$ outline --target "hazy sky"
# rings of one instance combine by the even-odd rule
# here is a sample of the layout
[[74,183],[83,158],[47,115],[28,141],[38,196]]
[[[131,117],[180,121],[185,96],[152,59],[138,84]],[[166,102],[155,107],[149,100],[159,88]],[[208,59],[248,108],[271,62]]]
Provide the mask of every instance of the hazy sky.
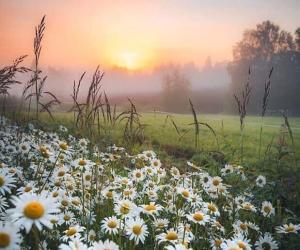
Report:
[[260,22],[268,19],[273,21],[284,29],[293,33],[300,24],[300,0],[294,0],[193,0],[159,0],[136,1],[124,0],[117,1],[111,0],[86,1],[68,0],[64,1],[60,0],[39,1],[29,0],[0,0],[0,64],[7,63],[19,55],[26,54],[32,55],[32,46],[34,34],[34,27],[45,13],[47,23],[42,63],[49,66],[68,68],[93,66],[97,65],[126,67],[132,69],[143,69],[170,62],[186,63],[191,62],[201,65],[208,55],[215,61],[231,60],[232,46],[242,37],[243,30],[253,27]]

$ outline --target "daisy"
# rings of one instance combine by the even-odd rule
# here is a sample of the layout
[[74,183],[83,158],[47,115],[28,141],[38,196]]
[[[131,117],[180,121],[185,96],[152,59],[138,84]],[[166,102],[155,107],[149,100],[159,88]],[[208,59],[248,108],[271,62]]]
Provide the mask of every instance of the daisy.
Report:
[[160,160],[156,159],[152,159],[154,160],[151,160],[151,166],[155,168],[160,168],[162,164]]
[[204,205],[204,209],[206,212],[207,213],[211,215],[218,216],[220,216],[220,213],[217,206],[214,203],[210,202],[211,203],[205,203]]
[[6,172],[2,171],[2,173],[0,173],[0,193],[3,195],[5,195],[5,193],[11,193],[11,189],[15,187],[16,187],[14,183],[16,182],[15,178],[14,178],[9,174]]
[[250,240],[249,240],[244,236],[241,234],[236,235],[234,238],[231,239],[236,242],[239,247],[244,250],[251,250],[251,247]]
[[132,172],[132,176],[133,180],[137,181],[135,182],[140,182],[144,180],[145,176],[142,170],[138,169],[136,169]]
[[9,223],[4,224],[3,222],[0,222],[0,249],[6,250],[13,249],[20,249],[19,243],[20,245],[21,241],[21,237],[19,233],[18,234],[18,229],[13,225]]
[[157,239],[159,244],[165,242],[169,242],[175,244],[176,244],[181,237],[178,232],[173,229],[168,229],[166,233],[163,233],[156,236]]
[[180,187],[177,191],[177,193],[181,195],[184,199],[189,201],[190,199],[191,201],[192,191],[192,190],[186,188]]
[[87,246],[82,242],[80,238],[76,237],[78,238],[74,238],[69,241],[68,244],[61,244],[59,247],[60,250],[87,250],[89,249],[88,246]]
[[81,238],[80,237],[81,232],[83,232],[85,228],[78,225],[74,225],[76,226],[70,226],[66,231],[65,229],[64,234],[61,238],[62,240],[66,242],[71,239],[77,238]]
[[178,168],[174,167],[172,167],[170,171],[171,175],[175,178],[179,178],[180,176],[180,170],[179,172]]
[[249,202],[245,202],[241,205],[241,209],[248,211],[255,212],[256,212],[256,209],[254,205],[253,205]]
[[300,230],[300,224],[296,225],[297,224],[288,223],[290,224],[285,224],[281,226],[276,227],[276,232],[279,233],[288,234],[293,233],[297,233],[295,234],[299,233],[296,231]]
[[222,176],[225,176],[234,172],[234,167],[232,165],[228,164],[227,163],[224,167],[224,168],[221,169],[221,172]]
[[162,211],[162,206],[158,204],[155,204],[155,202],[150,202],[149,204],[145,205],[141,205],[143,209],[142,212],[146,214],[155,215],[157,215],[158,214],[161,209]]
[[168,227],[169,221],[168,219],[156,219],[154,222],[155,227],[157,230],[161,230]]
[[117,214],[122,216],[127,217],[131,216],[139,212],[138,210],[139,210],[135,204],[129,200],[123,199],[125,200],[121,200],[115,204],[114,210],[116,213]]
[[275,215],[275,210],[271,203],[267,201],[264,201],[262,204],[262,206],[261,211],[264,217],[272,217],[270,216]]
[[24,228],[28,234],[34,224],[40,231],[43,225],[48,228],[52,228],[52,223],[50,222],[52,215],[59,212],[58,205],[55,198],[48,196],[44,193],[39,195],[30,193],[26,193],[17,197],[13,197],[11,201],[15,208],[9,209],[9,213],[11,217],[13,222],[20,228]]
[[212,249],[213,250],[219,250],[221,249],[221,245],[224,241],[224,239],[220,238],[213,238],[211,239],[210,240],[210,245]]
[[149,234],[147,225],[145,224],[144,220],[137,217],[136,219],[130,218],[130,219],[126,221],[126,230],[130,240],[134,240],[136,245],[140,242],[143,244],[145,240],[145,239],[148,235]]
[[204,225],[208,222],[209,222],[210,217],[206,214],[200,211],[195,211],[197,212],[187,215],[187,219],[195,223],[200,225]]
[[114,242],[107,239],[107,240],[103,242],[104,241],[95,242],[93,245],[92,249],[95,250],[119,250],[119,246]]
[[260,175],[259,175],[256,180],[256,185],[259,187],[264,187],[266,183],[266,178],[264,176]]
[[116,216],[111,216],[113,217],[108,217],[103,219],[101,222],[101,229],[106,233],[113,234],[117,234],[118,232],[120,222],[119,221]]
[[233,240],[225,240],[221,245],[221,249],[224,250],[243,250],[243,248],[242,248]]
[[265,236],[260,236],[258,240],[255,244],[255,249],[258,250],[265,250],[263,249],[275,250],[279,248],[277,243],[273,238],[270,233],[267,232],[263,235]]

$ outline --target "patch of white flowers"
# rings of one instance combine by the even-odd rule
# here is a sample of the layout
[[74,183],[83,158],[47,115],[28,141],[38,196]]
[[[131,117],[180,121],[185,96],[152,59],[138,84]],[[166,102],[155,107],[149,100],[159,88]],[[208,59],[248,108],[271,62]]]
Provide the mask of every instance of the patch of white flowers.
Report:
[[278,224],[276,202],[268,199],[268,194],[264,195],[264,189],[269,185],[265,177],[248,178],[242,167],[227,164],[214,173],[203,170],[191,162],[187,163],[191,172],[182,173],[179,168],[166,166],[151,149],[136,155],[129,155],[124,148],[112,146],[103,152],[96,146],[92,146],[89,140],[76,138],[70,135],[65,127],[60,126],[56,133],[47,133],[35,128],[32,124],[26,128],[10,125],[8,120],[2,117],[0,131],[0,249],[19,249],[23,247],[36,246],[42,249],[100,249],[211,249],[218,250],[279,249],[281,236],[297,234],[300,229],[300,225],[293,224],[290,217],[288,222]]

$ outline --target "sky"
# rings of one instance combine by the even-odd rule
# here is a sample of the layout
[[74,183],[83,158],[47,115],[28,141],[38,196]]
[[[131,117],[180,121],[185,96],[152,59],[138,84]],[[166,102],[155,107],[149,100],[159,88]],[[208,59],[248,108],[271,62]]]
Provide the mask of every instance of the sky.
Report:
[[278,24],[284,29],[293,33],[300,24],[300,0],[294,0],[185,0],[150,0],[131,0],[97,0],[80,1],[76,0],[45,0],[41,1],[27,0],[0,0],[0,65],[9,63],[17,56],[27,54],[31,56],[27,60],[32,60],[32,48],[34,33],[34,26],[39,23],[42,16],[46,15],[46,29],[41,60],[41,64],[56,68],[79,68],[94,67],[99,64],[106,68],[125,68],[129,70],[144,70],[154,68],[162,64],[175,63],[183,64],[192,63],[201,66],[209,55],[214,63],[231,60],[232,48],[242,37],[243,31],[248,28],[253,28],[258,23],[268,19]]

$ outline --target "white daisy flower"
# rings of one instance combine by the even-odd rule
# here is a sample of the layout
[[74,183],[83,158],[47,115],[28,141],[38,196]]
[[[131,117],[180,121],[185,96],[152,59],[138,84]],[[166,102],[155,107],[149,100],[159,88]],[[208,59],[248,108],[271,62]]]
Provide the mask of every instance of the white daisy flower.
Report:
[[118,232],[119,227],[120,223],[116,216],[111,216],[113,217],[108,217],[103,219],[101,222],[101,229],[106,233],[113,234],[117,234]]
[[271,202],[267,201],[264,201],[262,204],[262,206],[261,211],[264,217],[270,217],[274,215],[275,215],[275,210]]
[[193,222],[194,223],[201,225],[204,225],[209,222],[210,218],[208,215],[203,212],[199,211],[197,211],[191,214],[187,215],[187,219]]
[[176,244],[181,238],[182,240],[182,235],[177,232],[177,231],[172,228],[172,229],[167,230],[167,232],[166,233],[162,233],[156,236],[156,240],[157,239],[159,244],[163,243],[164,242],[169,242],[173,244]]
[[76,237],[72,239],[66,244],[61,244],[59,247],[60,250],[89,250],[90,248],[82,242],[82,241],[78,236],[76,239]]
[[62,240],[66,242],[71,239],[78,238],[82,237],[81,236],[81,232],[83,232],[85,228],[81,226],[77,225],[72,225],[74,226],[70,226],[66,231],[65,229],[64,234],[61,238]]
[[17,228],[12,224],[7,222],[7,223],[0,222],[0,249],[3,250],[9,250],[20,249],[19,243],[20,245],[21,241],[21,237],[19,233],[18,232],[18,228]]
[[42,224],[48,228],[52,228],[52,224],[50,220],[52,219],[52,215],[59,212],[58,205],[55,198],[47,196],[45,192],[39,195],[30,193],[26,193],[17,197],[13,197],[11,201],[16,208],[9,209],[9,213],[12,220],[19,228],[24,228],[28,234],[34,224],[40,231],[42,228]]
[[131,218],[126,221],[126,231],[129,236],[130,241],[131,240],[134,240],[136,245],[140,242],[143,244],[145,240],[149,233],[148,230],[148,228],[143,219],[142,219],[138,217],[134,218]]
[[107,240],[103,242],[104,241],[95,242],[92,247],[93,250],[119,250],[119,246],[114,242],[107,239]]
[[266,178],[264,176],[260,175],[259,175],[256,180],[256,185],[259,187],[264,187],[266,183]]
[[158,204],[155,204],[155,202],[150,202],[149,204],[145,205],[141,205],[142,209],[143,209],[142,212],[146,214],[155,215],[156,215],[162,210],[162,206]]
[[300,224],[296,224],[288,223],[290,224],[285,224],[281,226],[276,227],[276,231],[277,233],[288,234],[293,233],[297,234],[300,229]]
[[275,250],[279,248],[278,244],[274,239],[270,233],[266,232],[264,235],[259,237],[258,241],[256,241],[255,245],[255,249],[258,250],[263,250],[267,249],[271,250]]
[[5,195],[5,193],[11,193],[11,189],[17,186],[14,184],[12,184],[16,182],[16,179],[9,174],[9,173],[2,171],[1,170],[0,177],[0,193],[3,195]]

